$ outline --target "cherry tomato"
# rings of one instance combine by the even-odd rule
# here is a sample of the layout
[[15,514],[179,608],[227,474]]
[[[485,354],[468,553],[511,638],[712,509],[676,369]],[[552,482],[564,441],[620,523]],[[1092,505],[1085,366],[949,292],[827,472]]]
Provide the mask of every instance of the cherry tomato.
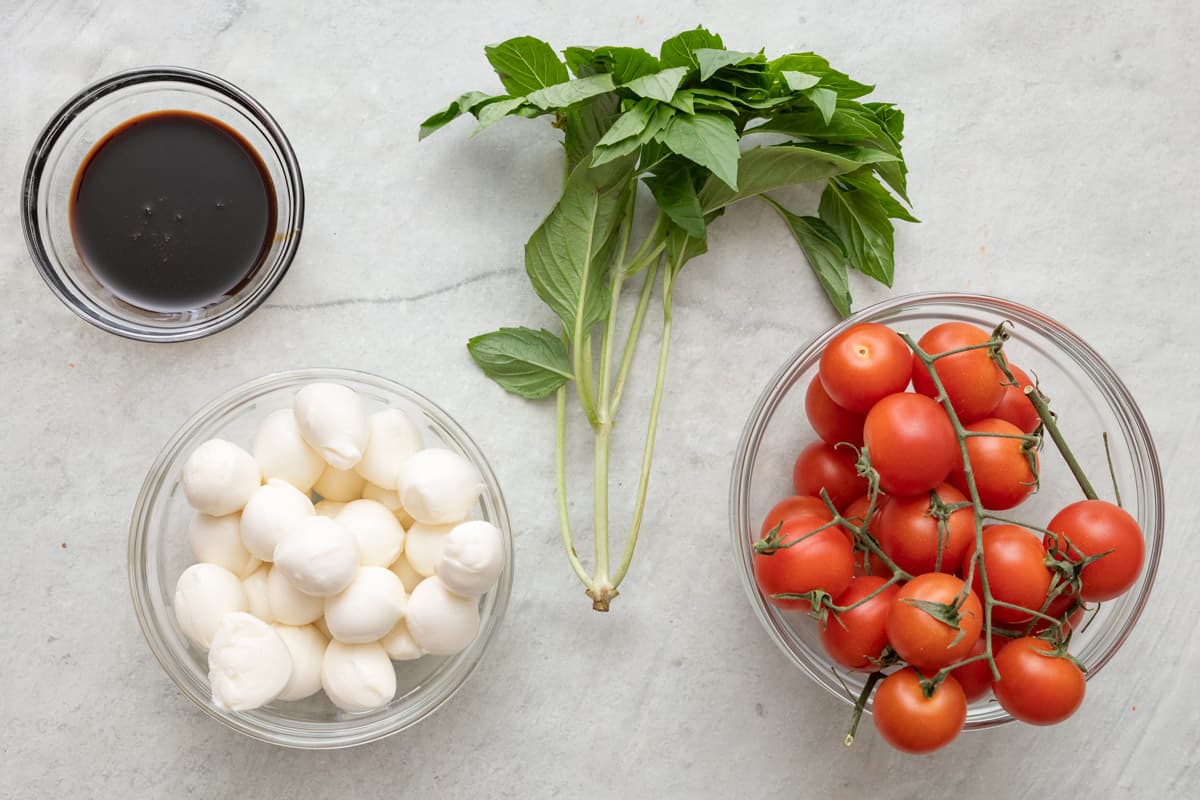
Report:
[[[1144,559],[1144,537],[1135,519],[1117,505],[1100,500],[1084,500],[1069,505],[1056,514],[1047,527],[1058,536],[1046,537],[1045,544],[1048,550],[1052,544],[1074,561],[1111,550],[1108,554],[1085,566],[1080,573],[1081,586],[1080,597],[1086,601],[1101,601],[1116,597],[1131,587],[1139,575]],[[1061,539],[1064,535],[1071,546]]]
[[865,418],[865,413],[852,412],[836,404],[829,396],[817,374],[812,380],[806,393],[805,404],[807,418],[817,435],[828,444],[835,445],[841,442],[847,442],[857,446],[862,444],[862,429]]
[[949,606],[954,604],[964,589],[964,581],[954,576],[943,573],[925,573],[914,578],[900,589],[889,613],[887,631],[890,644],[905,661],[922,670],[935,671],[965,657],[980,635],[983,621],[983,610],[977,595],[969,591],[958,609],[957,627],[941,620],[906,600],[925,601]]
[[[1030,530],[1014,525],[1002,524],[985,527],[983,531],[983,564],[986,569],[992,598],[1036,611],[1040,609],[1048,593],[1053,575],[1045,563],[1046,553],[1040,540]],[[992,610],[992,622],[1006,626],[1025,623],[1033,619],[1030,613],[997,605]],[[979,596],[983,597],[982,574],[977,565],[973,580],[972,588]],[[971,541],[966,560],[973,558],[976,551],[975,542]]]
[[[875,527],[881,547],[900,568],[914,575],[934,571],[957,572],[963,561],[964,556],[975,535],[975,518],[972,508],[966,507],[953,511],[947,520],[941,521],[932,515],[933,502],[930,493],[905,497],[893,497],[878,517]],[[966,497],[951,485],[943,483],[933,490],[942,503],[948,505],[967,501]],[[939,549],[941,553],[940,566],[938,562]]]
[[910,393],[898,393],[881,399],[868,413],[864,427],[864,440],[872,465],[879,473],[881,487],[890,494],[913,495],[928,491],[943,482],[958,458],[959,446],[953,427],[941,406],[926,396]]
[[867,480],[857,474],[857,457],[853,449],[846,447],[837,448],[824,442],[819,441],[810,444],[802,450],[796,460],[793,472],[793,485],[797,495],[808,495],[819,498],[822,487],[839,510],[868,490]]
[[[980,500],[985,508],[996,510],[1012,508],[1024,500],[1034,489],[1035,477],[1021,440],[1007,437],[1023,435],[1021,431],[1007,421],[990,418],[964,426],[969,431],[1003,436],[975,436],[967,439],[967,450]],[[970,495],[960,458],[950,474],[949,482],[965,494]],[[1036,451],[1030,451],[1035,465],[1039,461]]]
[[[882,559],[864,548],[858,547],[854,553],[856,576],[875,576],[890,577],[892,572]],[[841,513],[848,521],[861,525],[869,505],[869,495],[863,495],[847,506]],[[876,500],[876,507],[871,521],[867,526],[867,533],[878,543],[878,538],[874,530],[882,510],[889,500],[887,495],[880,494]],[[855,533],[844,525],[843,530],[849,539],[854,543]]]
[[[946,394],[961,422],[968,423],[987,417],[1000,402],[1004,394],[1005,377],[986,349],[977,349],[946,356],[935,361],[934,367],[945,388]],[[930,355],[988,342],[990,338],[988,332],[971,324],[960,322],[946,322],[932,328],[918,342],[920,348]],[[935,399],[938,391],[928,371],[914,354],[912,380],[914,390]]]
[[[1059,630],[1063,636],[1074,630],[1078,630],[1086,610],[1083,601],[1075,594],[1068,591],[1062,591],[1052,600],[1043,613],[1058,620],[1065,621]],[[1031,635],[1037,635],[1047,630],[1053,625],[1049,621],[1038,617],[1031,629]]]
[[783,499],[770,510],[763,522],[760,535],[765,538],[775,526],[788,519],[803,516],[816,516],[828,521],[832,519],[832,515],[824,502],[819,498],[811,496],[795,495]]
[[[853,578],[847,588],[834,598],[834,605],[846,607],[863,600],[862,604],[836,615],[831,611],[819,629],[819,637],[828,655],[837,663],[851,670],[874,671],[888,642],[885,626],[891,605],[898,590],[895,584],[885,586],[886,581],[883,577],[865,576]],[[864,601],[866,597],[878,591],[875,595]]]
[[892,746],[904,752],[918,754],[931,752],[944,746],[957,737],[965,722],[967,711],[967,701],[962,689],[953,676],[948,676],[934,691],[932,697],[926,698],[920,684],[920,675],[912,668],[905,668],[886,677],[876,689],[871,709],[877,731]]
[[837,405],[854,412],[865,413],[879,400],[890,394],[903,391],[908,385],[912,371],[912,354],[898,334],[886,326],[876,323],[861,323],[850,327],[831,340],[821,355],[819,375],[827,394]]
[[1041,421],[1040,417],[1028,397],[1024,394],[1023,389],[1032,383],[1027,374],[1017,366],[1010,364],[1007,366],[1018,382],[1016,386],[1009,384],[1004,387],[1003,398],[989,416],[1007,421],[1025,433],[1031,433],[1037,428]]
[[[992,689],[993,679],[990,666],[985,658],[956,668],[949,674],[959,682],[968,703],[983,698]],[[968,657],[984,654],[986,647],[986,637],[981,636],[976,642],[968,654]],[[992,635],[993,659],[1009,641],[998,635]]]
[[1084,698],[1086,686],[1084,674],[1077,665],[1067,658],[1049,654],[1055,649],[1050,643],[1042,639],[1031,637],[1023,637],[1010,642],[995,659],[1001,677],[992,687],[997,700],[1004,709],[1016,719],[1033,725],[1052,725],[1065,720],[1077,710]]
[[803,516],[785,521],[778,535],[779,547],[765,552],[754,552],[754,570],[757,583],[767,602],[787,610],[811,610],[810,601],[803,599],[775,598],[775,594],[801,594],[820,589],[835,597],[846,588],[853,576],[853,555],[851,547],[842,533],[835,526],[811,533],[829,521],[813,516]]

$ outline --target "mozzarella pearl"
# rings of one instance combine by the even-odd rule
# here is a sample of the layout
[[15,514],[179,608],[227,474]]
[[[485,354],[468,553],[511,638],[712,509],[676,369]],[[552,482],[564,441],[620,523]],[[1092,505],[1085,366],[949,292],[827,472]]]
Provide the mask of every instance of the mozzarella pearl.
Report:
[[348,712],[363,712],[375,710],[388,704],[396,693],[396,678],[393,666],[382,646],[377,642],[361,644],[349,644],[333,640],[327,646],[322,665],[321,676],[322,686],[330,700],[339,708]]
[[389,509],[406,530],[414,521],[404,508],[396,491],[384,489],[368,482],[362,489],[362,498],[373,500],[380,503]]
[[241,582],[247,601],[245,610],[266,622],[271,622],[275,621],[270,603],[268,588],[267,584],[271,566],[264,564]]
[[286,408],[271,413],[261,423],[256,434],[253,446],[253,455],[266,479],[277,478],[287,482],[306,493],[310,491],[326,466],[320,455],[304,441],[292,409]]
[[389,569],[397,575],[401,580],[405,588],[406,592],[411,593],[414,588],[426,577],[417,572],[409,562],[406,556],[402,555],[390,565]]
[[325,517],[312,516],[304,518],[279,544],[274,553],[275,566],[300,592],[321,597],[334,595],[343,590],[352,580],[358,567],[358,553],[354,538],[340,523]]
[[215,564],[199,563],[188,567],[178,578],[174,599],[174,609],[177,621],[184,634],[193,642],[203,648],[209,648],[221,620],[228,613],[246,611],[247,601],[240,581],[233,573]]
[[321,671],[328,640],[318,629],[311,625],[296,626],[276,624],[272,626],[289,651],[292,663],[291,677],[277,699],[288,701],[299,700],[310,696],[321,690]]
[[263,561],[272,561],[275,550],[280,541],[304,519],[314,515],[313,504],[305,494],[287,482],[272,478],[267,484],[258,488],[244,508],[241,519],[241,531],[244,544],[251,554]]
[[336,517],[347,503],[324,499],[317,502],[314,506],[314,511],[316,515],[332,518]]
[[329,465],[342,470],[351,469],[360,461],[367,444],[369,433],[367,417],[362,400],[354,391],[343,385],[331,383],[314,383],[306,386],[297,393],[293,405],[294,415],[304,441],[318,453]]
[[489,522],[477,520],[460,523],[446,536],[443,555],[436,568],[437,575],[449,590],[457,594],[472,597],[482,595],[493,587],[499,578],[505,562],[504,544],[500,530]]
[[434,575],[438,564],[442,558],[447,537],[456,524],[433,525],[415,521],[406,534],[404,555],[412,569],[421,575],[426,577]]
[[361,459],[355,467],[356,471],[369,482],[388,490],[395,489],[400,464],[423,447],[423,437],[406,413],[398,409],[387,409],[371,414],[368,420],[369,435],[366,448]]
[[189,503],[195,510],[214,516],[221,516],[240,511],[246,504],[261,483],[261,475],[258,466],[251,455],[237,445],[221,439],[212,439],[201,444],[189,457],[183,467],[181,480],[183,491]]
[[261,562],[244,547],[240,527],[240,515],[236,513],[217,517],[197,512],[190,521],[187,533],[194,557],[198,562],[215,564],[228,570],[239,578],[244,578],[256,570]]
[[395,561],[403,550],[405,531],[396,518],[385,506],[372,500],[360,499],[349,502],[335,518],[355,537],[358,548],[360,565],[386,567]]
[[272,621],[291,626],[307,625],[319,619],[323,613],[323,602],[322,598],[306,594],[296,589],[279,569],[273,567],[268,570],[266,582],[267,597]]
[[247,613],[234,612],[224,615],[214,635],[208,658],[209,676],[213,702],[220,710],[241,711],[257,708],[276,699],[288,684],[292,673],[292,662],[289,649],[271,625]]
[[324,499],[339,502],[347,502],[360,498],[366,481],[358,473],[351,469],[340,470],[328,465],[314,486],[314,491]]
[[409,600],[406,616],[407,626],[413,638],[423,651],[436,655],[452,655],[465,649],[474,639],[478,631],[480,620],[477,600],[452,593],[438,577],[424,579],[414,590]]
[[324,610],[326,624],[334,640],[349,643],[365,643],[379,640],[390,632],[404,615],[407,597],[403,584],[397,575],[385,568],[376,566],[361,567],[348,587],[338,594],[325,599]]
[[404,620],[400,620],[396,625],[380,642],[389,658],[394,661],[416,660],[423,655],[423,651],[413,638]]
[[403,462],[398,473],[397,490],[404,508],[417,521],[435,524],[458,522],[464,520],[475,505],[484,486],[480,472],[472,463],[456,452],[441,448],[429,448],[417,452]]

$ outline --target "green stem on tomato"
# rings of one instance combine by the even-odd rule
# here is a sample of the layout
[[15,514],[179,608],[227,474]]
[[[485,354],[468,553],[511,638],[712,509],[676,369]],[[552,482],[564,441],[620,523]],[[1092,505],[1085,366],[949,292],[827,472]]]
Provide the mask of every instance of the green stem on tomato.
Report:
[[875,671],[869,675],[861,692],[856,700],[849,729],[844,741],[846,747],[852,746],[864,709],[876,684],[886,676],[880,671]]
[[1066,442],[1048,405],[1044,395],[1035,387],[1031,385],[1025,387],[1024,392],[1037,412],[1045,429],[1050,435],[1061,455],[1073,474],[1081,490],[1088,499],[1098,499],[1098,495]]

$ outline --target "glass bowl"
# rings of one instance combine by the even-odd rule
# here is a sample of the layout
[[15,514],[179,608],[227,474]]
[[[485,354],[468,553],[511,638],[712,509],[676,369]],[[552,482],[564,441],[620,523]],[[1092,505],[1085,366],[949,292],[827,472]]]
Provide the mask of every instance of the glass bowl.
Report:
[[[765,602],[754,581],[751,543],[759,538],[761,522],[773,504],[791,493],[791,468],[798,450],[816,438],[805,417],[805,394],[826,344],[844,329],[859,322],[878,321],[918,338],[941,321],[965,321],[989,330],[1005,319],[1012,323],[1012,338],[1004,347],[1009,359],[1037,379],[1059,414],[1059,427],[1103,499],[1114,500],[1101,433],[1108,432],[1115,478],[1125,508],[1136,518],[1146,537],[1146,561],[1136,584],[1122,596],[1101,604],[1072,639],[1071,652],[1087,666],[1089,679],[1097,677],[1128,636],[1143,609],[1155,577],[1163,539],[1164,501],[1161,469],[1147,424],[1130,394],[1116,374],[1090,346],[1060,324],[1041,313],[1009,301],[986,296],[930,293],[899,297],[862,310],[826,332],[795,353],[769,381],[750,414],[735,454],[730,491],[731,536],[739,571],[754,611],[776,644],[801,670],[831,693],[853,705],[867,675],[844,670],[829,659],[819,641],[815,622],[803,613],[783,611]],[[1041,456],[1041,489],[1008,514],[1044,527],[1060,507],[1084,497],[1049,439]],[[1011,717],[990,697],[970,704],[965,728],[979,729],[1011,721]]]
[[[511,589],[513,570],[512,540],[506,506],[495,476],[477,445],[445,412],[423,396],[395,382],[366,373],[336,369],[306,369],[279,373],[252,380],[222,395],[197,412],[171,437],[150,469],[134,509],[129,538],[129,574],[134,610],[152,653],[182,692],[208,715],[243,734],[275,744],[305,749],[329,749],[363,744],[397,732],[415,724],[448,700],[478,666],[504,615]],[[506,551],[505,567],[495,588],[480,598],[481,629],[469,648],[451,657],[424,656],[414,661],[396,662],[397,690],[395,698],[384,708],[364,713],[341,712],[321,693],[297,702],[278,701],[248,712],[229,712],[218,709],[211,701],[206,652],[192,644],[178,627],[173,607],[176,581],[183,570],[194,561],[186,532],[192,512],[183,494],[180,479],[183,462],[200,443],[217,436],[249,448],[258,424],[269,412],[290,406],[295,393],[306,383],[331,380],[358,391],[370,412],[390,407],[404,410],[424,433],[426,444],[443,446],[458,452],[477,466],[486,484],[473,517],[489,521],[501,529]]]
[[[196,339],[229,328],[262,304],[286,273],[298,249],[304,213],[304,194],[299,165],[285,134],[265,108],[239,88],[218,77],[186,68],[161,66],[140,68],[117,73],[84,89],[62,106],[39,135],[27,162],[22,189],[22,223],[30,255],[49,288],[80,317],[102,329],[132,339],[163,342]],[[205,307],[175,312],[156,312],[130,305],[101,284],[83,263],[75,246],[70,227],[71,192],[77,172],[96,143],[127,120],[144,114],[169,110],[192,111],[218,120],[239,134],[258,154],[269,175],[276,202],[276,226],[268,253],[249,279],[232,292]]]

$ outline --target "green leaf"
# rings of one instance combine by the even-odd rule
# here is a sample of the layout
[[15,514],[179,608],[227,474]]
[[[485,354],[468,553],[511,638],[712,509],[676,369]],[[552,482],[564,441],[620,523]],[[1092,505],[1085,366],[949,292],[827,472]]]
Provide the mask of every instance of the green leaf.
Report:
[[902,111],[890,103],[868,102],[863,106],[872,113],[897,145],[903,140],[904,120],[904,115]]
[[507,328],[474,337],[468,341],[468,349],[474,361],[486,374],[507,391],[531,399],[545,398],[573,377],[564,341],[549,331],[519,327]]
[[832,68],[827,60],[817,54],[809,52],[785,55],[768,63],[768,69],[779,72],[788,71],[799,71],[819,76],[821,86],[833,89],[842,99],[854,99],[870,93],[875,87],[854,81],[847,75]]
[[891,195],[879,182],[869,169],[865,169],[839,177],[838,181],[870,194],[880,203],[888,217],[918,224],[920,220],[916,218],[896,200]]
[[564,134],[563,143],[566,155],[568,174],[575,169],[578,163],[589,156],[598,142],[606,133],[618,118],[620,107],[620,98],[614,93],[597,96],[565,111],[563,124]]
[[485,129],[514,111],[525,103],[525,97],[509,97],[499,96],[478,109],[477,114],[478,124],[471,134],[472,138]]
[[683,266],[692,259],[707,252],[707,239],[693,237],[672,222],[668,227],[666,239],[666,247],[667,265],[671,272],[672,278],[677,275]]
[[739,138],[733,122],[727,117],[715,114],[700,113],[693,116],[675,116],[660,136],[664,144],[674,152],[712,171],[714,175],[732,189],[736,189],[738,180]]
[[475,91],[462,94],[444,110],[433,114],[421,123],[419,133],[419,141],[426,137],[463,114],[470,112],[472,108],[490,97],[486,93]]
[[817,108],[800,108],[794,111],[779,114],[757,126],[747,130],[746,134],[763,132],[780,133],[799,137],[812,138],[844,143],[866,141],[878,143],[886,148],[888,152],[895,152],[895,147],[890,138],[872,115],[857,112],[852,109],[838,107],[828,121]]
[[801,92],[817,107],[827,125],[830,122],[836,109],[838,97],[837,93],[831,89],[822,87],[816,87]]
[[674,114],[670,106],[646,100],[640,102],[646,102],[652,105],[653,109],[649,119],[640,133],[632,137],[625,137],[610,144],[598,144],[594,151],[592,161],[594,167],[635,152],[651,141],[655,136],[665,128]]
[[695,114],[693,94],[688,90],[678,90],[669,101],[669,105],[689,115]]
[[669,219],[691,237],[702,239],[706,237],[706,227],[691,172],[686,163],[681,160],[671,159],[655,171],[654,175],[644,178],[656,202]]
[[595,96],[611,92],[615,89],[612,75],[603,73],[569,81],[540,89],[527,95],[526,100],[542,109],[559,109],[574,105]]
[[[724,111],[733,114],[737,114],[739,110],[732,101],[720,97],[701,95],[697,95],[694,91],[688,90],[684,90],[691,99],[693,110],[697,108],[704,110]],[[679,94],[684,94],[684,92],[678,92],[677,98]]]
[[533,37],[525,36],[511,39],[485,48],[486,55],[508,93],[513,96],[524,96],[543,88],[569,81],[568,69],[558,58],[549,44]]
[[780,73],[790,91],[799,92],[813,87],[818,84],[820,77],[812,74],[793,70],[782,70]]
[[593,169],[588,159],[582,160],[568,178],[561,198],[527,243],[525,250],[526,271],[537,294],[559,317],[568,332],[585,331],[608,314],[609,293],[603,289],[608,265],[600,262],[624,211],[628,191],[632,188],[635,157],[627,157]]
[[626,84],[643,76],[658,72],[661,68],[658,59],[641,48],[623,47],[602,47],[595,50],[596,57],[603,61],[618,84]]
[[612,126],[597,144],[604,145],[612,145],[625,139],[638,136],[645,128],[653,116],[657,103],[650,99],[641,99],[618,117]]
[[670,102],[680,84],[689,71],[687,67],[676,67],[640,76],[624,84],[624,88],[628,89],[643,98],[648,98],[666,102]]
[[834,232],[820,218],[795,215],[770,198],[764,195],[762,199],[769,203],[780,215],[804,253],[807,261],[829,299],[841,316],[849,316],[852,299],[849,287],[845,247]]
[[574,46],[566,48],[563,52],[563,58],[570,72],[578,77],[588,77],[604,70],[596,68],[600,65],[594,49]]
[[818,213],[845,245],[851,266],[887,286],[891,286],[894,274],[894,241],[892,225],[884,208],[870,192],[852,188],[841,189],[834,181],[830,181],[822,195]]
[[721,181],[711,178],[700,188],[699,195],[702,207],[706,214],[746,198],[788,185],[831,177],[856,170],[872,162],[876,155],[891,158],[886,154],[846,146],[840,147],[803,144],[757,147],[742,153],[738,167],[738,187],[735,191]]
[[875,170],[884,181],[906,202],[911,203],[907,195],[907,187],[906,183],[907,169],[906,165],[902,160],[892,163],[880,163],[875,166]]
[[693,30],[685,31],[663,42],[660,49],[659,60],[664,67],[686,67],[690,69],[699,68],[699,63],[693,52],[700,49],[725,49],[720,36],[712,33],[700,26]]
[[761,52],[757,53],[724,50],[724,49],[701,48],[692,51],[700,70],[700,81],[706,81],[719,70],[725,67],[751,63],[760,63],[765,62],[765,58]]
[[792,98],[787,96],[775,97],[765,97],[761,99],[755,99],[744,94],[739,94],[705,86],[701,86],[688,89],[697,99],[701,97],[726,100],[732,104],[739,105],[749,109],[760,110],[769,109],[779,105],[791,102]]

